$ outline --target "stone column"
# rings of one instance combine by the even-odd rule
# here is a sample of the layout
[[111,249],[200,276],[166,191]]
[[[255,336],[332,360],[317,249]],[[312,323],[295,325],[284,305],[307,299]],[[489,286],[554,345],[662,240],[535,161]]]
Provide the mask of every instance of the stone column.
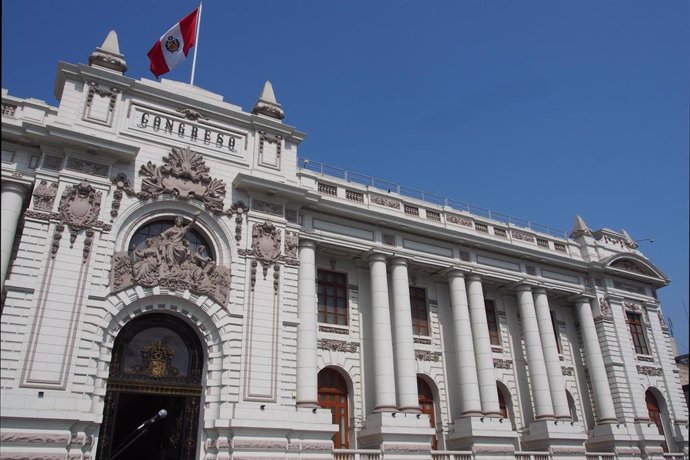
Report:
[[3,181],[1,188],[1,199],[2,219],[0,219],[1,225],[0,256],[0,290],[2,289],[6,278],[13,245],[20,216],[22,210],[24,197],[26,189],[24,185],[15,182]]
[[458,388],[460,395],[462,416],[479,416],[483,414],[481,403],[472,335],[472,330],[465,283],[464,274],[458,270],[452,270],[448,275],[451,307],[452,311],[454,339],[456,352],[456,362],[458,382]]
[[542,344],[542,349],[545,362],[552,402],[555,418],[563,420],[569,420],[571,418],[562,371],[551,314],[545,288],[534,288],[534,301],[540,336]]
[[317,360],[317,310],[315,253],[316,245],[314,241],[301,239],[299,243],[298,300],[298,313],[299,323],[297,331],[297,405],[303,407],[318,407]]
[[407,259],[396,257],[391,260],[391,270],[393,293],[393,314],[395,369],[398,399],[398,410],[406,412],[419,412],[418,393],[416,375],[416,369],[411,312]]
[[371,289],[372,327],[372,336],[375,372],[375,412],[395,411],[397,408],[396,404],[394,367],[389,306],[389,302],[386,259],[384,254],[374,253],[369,256]]
[[495,373],[484,300],[480,275],[472,274],[468,276],[468,295],[472,334],[481,402],[483,414],[490,416],[501,416],[498,399],[496,379]]
[[553,419],[554,414],[547,373],[542,350],[542,344],[533,300],[531,286],[522,285],[517,287],[517,294],[527,357],[528,369],[535,410],[535,420]]
[[607,423],[613,423],[617,422],[617,418],[605,366],[593,317],[589,300],[584,297],[576,299],[576,307],[580,324],[583,343],[591,382],[597,409],[598,423],[602,424]]

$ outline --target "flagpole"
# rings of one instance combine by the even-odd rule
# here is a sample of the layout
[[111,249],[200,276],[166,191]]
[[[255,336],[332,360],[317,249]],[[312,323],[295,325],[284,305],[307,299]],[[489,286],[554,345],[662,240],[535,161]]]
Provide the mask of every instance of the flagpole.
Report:
[[194,46],[194,54],[193,58],[191,76],[190,85],[194,86],[193,85],[195,73],[196,60],[199,40],[200,26],[202,10],[202,2],[200,2],[198,15],[197,20],[197,25],[196,36]]

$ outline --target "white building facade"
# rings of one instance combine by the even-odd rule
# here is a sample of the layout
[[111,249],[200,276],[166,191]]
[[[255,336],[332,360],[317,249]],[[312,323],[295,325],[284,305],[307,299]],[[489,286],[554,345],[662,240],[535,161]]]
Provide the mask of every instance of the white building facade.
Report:
[[116,458],[187,459],[481,459],[593,459],[688,458],[688,414],[656,290],[669,283],[624,231],[590,230],[579,216],[569,237],[514,224],[449,203],[433,203],[297,158],[297,148],[305,135],[283,122],[283,111],[268,82],[251,114],[207,91],[172,81],[135,80],[125,76],[126,66],[113,31],[85,65],[59,63],[56,86],[58,107],[2,92],[2,343],[0,459],[112,459],[131,433],[162,408],[168,412]]

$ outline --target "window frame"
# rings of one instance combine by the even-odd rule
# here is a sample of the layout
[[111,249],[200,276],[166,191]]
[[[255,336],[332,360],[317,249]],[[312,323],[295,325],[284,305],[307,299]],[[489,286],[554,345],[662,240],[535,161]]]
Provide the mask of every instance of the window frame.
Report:
[[500,331],[496,309],[495,301],[490,299],[485,299],[484,302],[486,318],[487,318],[487,326],[491,345],[500,347],[502,346],[501,342]]
[[[317,285],[317,321],[320,323],[346,327],[349,326],[349,306],[348,283],[347,273],[338,272],[322,269],[317,269],[316,283]],[[328,302],[328,297],[334,297],[334,305],[329,307]],[[329,275],[333,275],[335,281],[330,282],[326,279]],[[327,292],[329,287],[333,288],[335,294],[331,295]],[[343,293],[342,298],[338,294],[338,289],[342,289]],[[335,321],[329,321],[329,316],[333,316]],[[339,299],[343,301],[343,305],[340,305]],[[342,324],[338,319],[343,319]],[[342,279],[342,283],[337,280]],[[322,296],[326,296],[325,300]],[[324,292],[322,293],[322,286]]]
[[424,288],[409,286],[409,290],[410,306],[413,334],[418,336],[429,337],[431,336],[429,316],[428,300],[426,294],[426,289]]
[[645,325],[643,321],[643,317],[641,313],[632,311],[626,311],[626,320],[631,338],[636,354],[641,355],[650,355],[649,343],[646,336]]

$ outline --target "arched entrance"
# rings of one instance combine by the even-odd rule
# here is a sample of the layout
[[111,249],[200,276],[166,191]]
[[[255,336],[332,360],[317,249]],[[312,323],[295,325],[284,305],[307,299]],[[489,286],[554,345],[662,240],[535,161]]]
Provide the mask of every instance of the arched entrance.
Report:
[[[659,434],[665,437],[662,416],[661,408],[655,396],[651,390],[647,390],[645,393],[645,399],[649,416],[652,421],[657,427]],[[662,442],[662,447],[664,452],[669,452],[668,446],[666,441]]]
[[[426,381],[418,376],[417,378],[418,394],[418,399],[421,412],[428,415],[430,422],[430,427],[435,429],[435,421],[434,400],[431,388]],[[436,450],[438,446],[437,436],[435,434],[432,440],[432,449]]]
[[99,439],[98,459],[109,459],[137,427],[163,409],[167,411],[168,416],[150,426],[149,431],[126,449],[117,459],[138,458],[156,460],[187,460],[196,458],[200,399],[202,392],[201,379],[203,368],[203,354],[200,341],[192,329],[182,320],[167,314],[154,313],[141,316],[125,325],[115,340],[110,368],[103,418]]
[[349,446],[348,432],[349,428],[348,403],[348,390],[346,381],[339,372],[331,368],[325,368],[318,373],[318,402],[320,407],[332,410],[332,423],[338,425],[338,431],[333,438],[334,448],[339,449],[347,449]]

